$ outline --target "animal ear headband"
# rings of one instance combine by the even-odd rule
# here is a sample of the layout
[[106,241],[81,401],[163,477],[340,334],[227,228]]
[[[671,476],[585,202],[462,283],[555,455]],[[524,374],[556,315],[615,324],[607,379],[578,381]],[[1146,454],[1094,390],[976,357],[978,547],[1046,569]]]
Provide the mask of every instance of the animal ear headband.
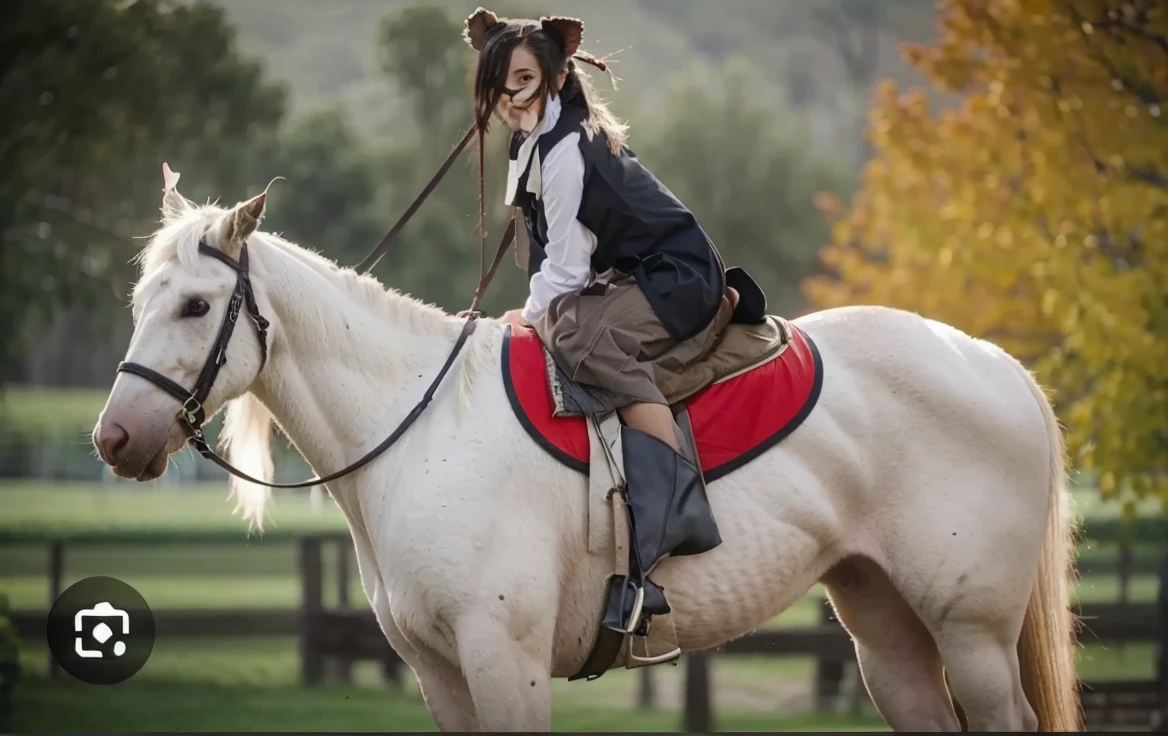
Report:
[[[584,23],[580,19],[556,16],[539,19],[543,29],[562,39],[566,59],[577,55],[583,37]],[[501,22],[495,13],[479,6],[467,19],[463,35],[464,40],[477,52],[482,50],[487,35],[491,27]]]

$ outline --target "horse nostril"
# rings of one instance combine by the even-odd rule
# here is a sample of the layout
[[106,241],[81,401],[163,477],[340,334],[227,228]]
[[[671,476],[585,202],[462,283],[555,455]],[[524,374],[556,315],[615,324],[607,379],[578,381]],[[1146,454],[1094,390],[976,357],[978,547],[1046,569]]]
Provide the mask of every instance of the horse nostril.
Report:
[[109,421],[100,424],[95,438],[95,442],[102,456],[109,462],[115,461],[118,455],[128,442],[128,433],[123,427],[115,422]]

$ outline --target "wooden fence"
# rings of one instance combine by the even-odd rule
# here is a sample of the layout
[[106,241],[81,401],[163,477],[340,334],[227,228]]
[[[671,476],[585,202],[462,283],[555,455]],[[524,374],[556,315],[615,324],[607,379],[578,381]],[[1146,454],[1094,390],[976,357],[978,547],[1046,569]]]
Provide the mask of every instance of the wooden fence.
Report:
[[[352,541],[347,533],[287,535],[297,543],[301,601],[300,610],[154,610],[158,636],[193,637],[296,635],[299,645],[302,684],[312,688],[331,678],[348,681],[355,662],[378,661],[387,680],[400,685],[404,666],[385,639],[364,598],[355,606],[348,598],[352,568]],[[1091,564],[1091,573],[1116,572],[1121,578],[1119,603],[1085,605],[1076,611],[1084,621],[1082,639],[1114,642],[1159,641],[1160,674],[1151,681],[1113,681],[1086,684],[1082,694],[1090,726],[1148,727],[1168,710],[1168,620],[1168,557],[1159,571],[1147,558],[1136,559],[1122,553],[1114,563],[1099,561]],[[817,626],[760,630],[715,649],[684,656],[684,723],[686,732],[711,732],[715,726],[709,659],[715,656],[802,656],[816,659],[814,690],[817,709],[837,709],[847,697],[855,709],[868,697],[861,688],[844,693],[845,673],[856,664],[851,640],[824,603]],[[157,533],[126,536],[90,535],[47,541],[48,601],[54,601],[63,588],[67,545],[92,543],[209,542],[223,543],[223,535]],[[1128,583],[1133,574],[1160,574],[1160,603],[1126,604]],[[21,637],[43,637],[47,611],[21,611],[13,617]],[[641,670],[639,701],[644,707],[653,707],[653,668]],[[324,545],[336,545],[336,570],[326,576]],[[336,607],[325,606],[326,582],[334,584]],[[52,677],[60,673],[50,654],[48,666]]]

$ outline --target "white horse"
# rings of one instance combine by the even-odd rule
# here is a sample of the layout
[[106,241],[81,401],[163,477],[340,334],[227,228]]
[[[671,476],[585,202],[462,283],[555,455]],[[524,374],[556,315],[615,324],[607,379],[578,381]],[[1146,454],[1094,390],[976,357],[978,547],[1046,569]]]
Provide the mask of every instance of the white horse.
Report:
[[[908,312],[873,306],[826,310],[795,320],[819,346],[825,372],[819,404],[796,432],[743,467],[711,483],[707,492],[724,541],[708,554],[665,560],[653,576],[667,590],[682,650],[711,648],[758,628],[821,581],[854,642],[867,688],[882,717],[896,730],[960,730],[953,700],[964,710],[970,730],[1078,730],[1080,721],[1074,666],[1071,515],[1061,430],[1043,392],[1023,366],[996,346]],[[502,325],[483,319],[426,411],[397,444],[363,469],[328,485],[355,539],[362,585],[388,641],[414,672],[435,722],[442,730],[549,730],[551,717],[550,679],[574,673],[589,652],[598,624],[609,559],[587,553],[585,481],[536,446],[512,413],[501,378]],[[262,363],[256,327],[242,318],[206,404],[209,417],[224,406],[231,462],[266,481],[272,474],[268,443],[273,420],[320,474],[343,468],[380,442],[421,396],[450,353],[463,321],[257,228],[264,194],[230,209],[195,205],[168,190],[161,225],[144,250],[132,304],[135,327],[126,358],[189,388],[207,359],[238,275],[198,249],[200,240],[236,259],[246,240],[257,309],[269,320],[267,361]],[[118,374],[92,436],[100,455],[122,478],[157,479],[185,440],[172,397],[139,376]],[[236,481],[233,488],[246,519],[259,523],[268,490]]]

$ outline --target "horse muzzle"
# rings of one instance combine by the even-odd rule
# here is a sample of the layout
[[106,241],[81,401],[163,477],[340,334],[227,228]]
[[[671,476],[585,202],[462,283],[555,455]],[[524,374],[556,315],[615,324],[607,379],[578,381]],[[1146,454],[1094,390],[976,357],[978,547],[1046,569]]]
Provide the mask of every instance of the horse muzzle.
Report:
[[118,477],[140,481],[152,481],[162,476],[167,469],[169,456],[181,448],[184,438],[178,423],[172,420],[165,426],[155,427],[137,426],[133,423],[104,413],[92,433],[92,442],[100,458]]

